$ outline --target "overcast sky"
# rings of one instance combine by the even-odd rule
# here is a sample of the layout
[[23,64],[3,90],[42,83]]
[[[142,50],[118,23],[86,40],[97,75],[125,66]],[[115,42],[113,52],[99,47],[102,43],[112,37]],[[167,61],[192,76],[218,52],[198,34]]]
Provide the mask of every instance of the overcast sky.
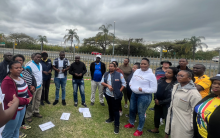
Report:
[[[66,29],[72,29],[76,28],[81,41],[85,38],[94,36],[99,32],[98,28],[103,24],[110,24],[114,25],[114,21],[116,21],[115,30],[116,36],[123,39],[134,38],[144,38],[145,41],[169,41],[177,39],[189,38],[192,36],[205,36],[206,40],[204,41],[210,48],[220,47],[220,0],[0,0],[0,33],[10,34],[11,33],[25,33],[35,38],[39,35],[43,35],[47,36],[49,43],[56,44],[60,44],[63,40],[63,36],[67,33]],[[114,33],[114,27],[110,27],[110,32]]]

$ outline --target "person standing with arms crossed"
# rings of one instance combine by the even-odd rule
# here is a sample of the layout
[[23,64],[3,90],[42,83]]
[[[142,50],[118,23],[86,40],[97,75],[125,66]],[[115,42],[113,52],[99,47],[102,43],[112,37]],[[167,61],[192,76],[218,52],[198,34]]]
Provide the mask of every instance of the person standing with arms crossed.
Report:
[[[125,58],[124,61],[123,65],[119,66],[119,67],[123,72],[125,80],[127,80],[128,76],[132,73],[132,69],[130,65],[129,64],[129,58]],[[127,108],[128,108],[127,101],[128,100],[127,95],[127,88],[124,88],[123,90],[125,103],[124,107]]]
[[99,96],[100,104],[103,106],[105,106],[104,102],[103,93],[103,86],[100,84],[102,77],[106,71],[106,68],[104,63],[100,61],[101,57],[101,55],[96,55],[96,61],[91,63],[90,67],[91,79],[91,104],[93,107],[95,100],[95,93],[98,86]]

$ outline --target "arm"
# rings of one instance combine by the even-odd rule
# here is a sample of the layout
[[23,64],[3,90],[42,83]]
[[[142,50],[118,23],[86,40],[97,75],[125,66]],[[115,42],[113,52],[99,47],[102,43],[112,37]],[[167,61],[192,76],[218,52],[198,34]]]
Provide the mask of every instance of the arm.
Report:
[[93,73],[92,72],[92,62],[90,65],[90,71],[91,77]]
[[145,88],[146,87],[142,88],[142,92],[147,93],[155,93],[157,90],[157,81],[155,76],[153,75],[150,76],[151,78],[149,87]]
[[82,77],[87,71],[85,64],[83,62],[83,68]]
[[70,64],[68,59],[68,65],[65,69],[64,68],[62,72],[68,71],[70,68]]
[[104,74],[101,81],[101,86],[102,84],[105,88],[106,86],[110,91],[114,91],[113,90],[112,86],[104,82]]
[[61,70],[57,69],[53,64],[53,69],[58,72]]
[[207,89],[211,87],[211,81],[208,79],[204,79],[204,80],[194,85],[196,86],[196,87],[199,92],[205,90],[203,89]]
[[126,86],[126,82],[123,75],[121,73],[120,75],[121,80],[122,84],[122,87],[120,89],[121,93],[123,90]]
[[0,117],[1,115],[0,123],[0,127],[4,126],[7,122],[11,120],[15,114],[16,110],[17,111],[19,103],[19,99],[14,95],[13,96],[13,103],[7,110],[3,110],[1,102],[0,105]]

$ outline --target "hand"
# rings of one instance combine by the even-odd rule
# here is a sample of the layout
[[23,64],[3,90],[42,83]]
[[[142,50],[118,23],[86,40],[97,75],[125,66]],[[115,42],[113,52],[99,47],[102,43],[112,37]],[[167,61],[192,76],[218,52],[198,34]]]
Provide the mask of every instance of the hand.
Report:
[[139,86],[139,91],[143,92],[142,91],[142,88],[140,87]]
[[49,70],[48,73],[49,75],[51,72],[51,70]]
[[62,69],[63,74],[66,70],[64,69]]
[[156,99],[155,98],[155,103],[156,105],[160,105],[158,100]]
[[35,91],[35,87],[31,85],[30,88],[30,90],[33,94]]
[[31,102],[32,98],[33,97],[30,97],[26,99],[29,99],[29,104]]
[[108,89],[111,91],[113,91],[112,85],[111,87],[109,84]]
[[49,75],[48,72],[44,71],[42,72],[46,75]]
[[55,70],[59,73],[61,71],[58,69]]
[[75,76],[78,76],[77,72],[76,74],[75,72]]
[[13,98],[13,100],[8,103],[8,105],[9,107],[13,105],[14,103],[18,102],[19,104],[19,100],[15,95],[14,93]]
[[82,76],[82,73],[81,73],[77,76]]

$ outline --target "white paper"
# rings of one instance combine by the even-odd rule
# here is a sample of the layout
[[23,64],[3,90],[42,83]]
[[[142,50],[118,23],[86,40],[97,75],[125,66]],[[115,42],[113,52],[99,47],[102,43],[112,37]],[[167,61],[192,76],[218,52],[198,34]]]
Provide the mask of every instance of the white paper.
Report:
[[79,112],[81,113],[86,112],[90,112],[89,109],[90,108],[79,108]]
[[60,119],[63,120],[69,120],[70,114],[71,113],[64,113],[62,114]]
[[[0,90],[0,102],[1,100],[3,111],[4,109],[4,105],[3,101],[4,101],[5,94],[2,94],[1,87]],[[5,126],[4,126],[0,128],[0,138],[2,138],[2,135],[1,134],[4,129]]]
[[91,117],[91,116],[90,112],[83,112],[83,116],[87,118],[87,117]]
[[39,125],[40,129],[43,131],[47,130],[55,126],[51,121],[46,123],[45,123],[41,125]]

